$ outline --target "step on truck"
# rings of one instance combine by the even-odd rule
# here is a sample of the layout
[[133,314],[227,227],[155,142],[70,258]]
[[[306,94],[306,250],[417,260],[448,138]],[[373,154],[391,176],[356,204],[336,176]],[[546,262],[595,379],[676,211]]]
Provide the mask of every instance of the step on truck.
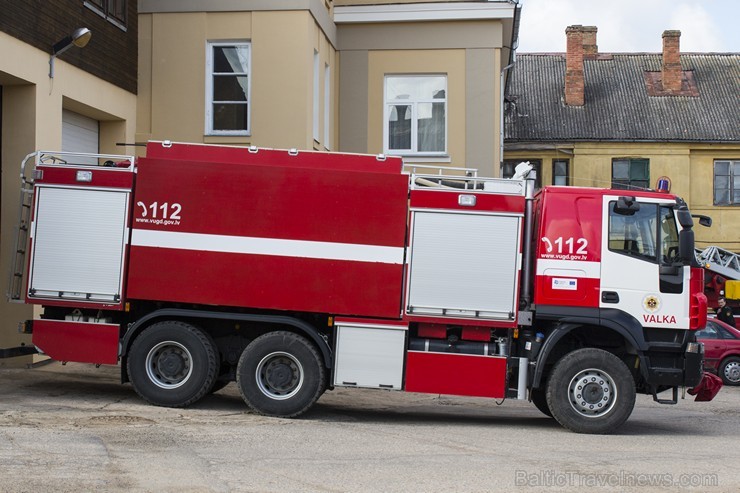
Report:
[[586,433],[611,433],[629,418],[638,392],[653,396],[658,403],[677,403],[679,389],[703,386],[702,347],[693,334],[705,324],[707,310],[702,271],[694,256],[693,218],[683,200],[668,193],[548,186],[536,192],[524,165],[521,179],[484,178],[472,169],[416,167],[405,170],[399,157],[185,144],[166,142],[148,142],[145,158],[38,151],[23,161],[18,239],[8,295],[12,301],[42,306],[39,318],[20,322],[20,330],[32,335],[32,346],[4,349],[5,356],[38,351],[56,360],[120,366],[122,376],[145,401],[158,406],[185,407],[235,380],[246,404],[257,413],[290,418],[306,412],[328,388],[349,387],[507,399],[526,399],[570,430]]

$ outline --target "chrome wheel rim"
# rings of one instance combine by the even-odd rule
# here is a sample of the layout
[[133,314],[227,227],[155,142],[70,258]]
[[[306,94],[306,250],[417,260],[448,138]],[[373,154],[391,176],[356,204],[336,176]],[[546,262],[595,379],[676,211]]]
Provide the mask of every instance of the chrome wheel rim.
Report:
[[725,366],[724,371],[724,375],[727,381],[734,383],[740,383],[740,362],[732,361]]
[[148,353],[146,359],[146,369],[149,379],[157,386],[163,389],[170,390],[183,386],[190,379],[193,370],[192,365],[192,356],[188,349],[183,345],[174,341],[164,341],[154,346]]
[[302,387],[304,380],[304,372],[301,363],[291,354],[284,352],[273,352],[264,357],[257,366],[255,376],[258,387],[263,394],[272,399],[277,400],[285,400],[290,398],[297,394]]
[[582,416],[591,418],[603,416],[612,410],[617,400],[617,390],[613,380],[610,375],[603,371],[598,369],[590,368],[580,372],[571,379],[568,390],[571,407]]

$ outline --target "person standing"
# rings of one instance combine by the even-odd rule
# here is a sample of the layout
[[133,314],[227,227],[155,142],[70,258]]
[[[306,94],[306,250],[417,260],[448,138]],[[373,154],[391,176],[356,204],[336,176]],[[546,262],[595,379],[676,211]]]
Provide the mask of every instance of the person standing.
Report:
[[719,306],[716,311],[716,318],[725,323],[736,329],[736,325],[732,309],[726,305],[726,300],[721,296],[718,300],[718,304]]

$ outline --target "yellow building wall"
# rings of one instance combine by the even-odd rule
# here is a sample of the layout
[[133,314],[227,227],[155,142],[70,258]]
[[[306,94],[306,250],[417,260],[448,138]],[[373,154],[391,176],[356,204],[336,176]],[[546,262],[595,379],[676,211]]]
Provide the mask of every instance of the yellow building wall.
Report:
[[587,143],[560,144],[551,149],[505,151],[505,160],[519,160],[542,159],[542,185],[552,185],[552,162],[556,159],[570,159],[570,186],[611,187],[611,161],[616,158],[645,158],[650,160],[650,186],[654,187],[659,177],[668,176],[672,184],[671,192],[685,199],[693,213],[711,216],[714,224],[711,228],[701,227],[696,220],[694,229],[698,248],[715,245],[740,254],[740,208],[736,206],[713,206],[713,175],[714,161],[720,159],[740,159],[740,145],[722,144],[610,143]]
[[[165,140],[304,149],[324,149],[324,66],[329,64],[332,78],[337,74],[337,52],[308,11],[255,11],[251,12],[202,12],[142,14],[139,19],[140,37],[139,48],[140,98],[138,102],[139,127],[136,141]],[[205,115],[206,101],[206,51],[208,41],[251,41],[250,135],[236,136],[207,135]],[[313,68],[314,50],[319,52],[320,140],[315,143],[313,137]],[[332,112],[336,112],[336,84],[332,83]],[[333,115],[330,141],[337,141]]]
[[733,145],[710,144],[692,149],[689,162],[691,180],[689,205],[693,213],[703,214],[712,217],[713,223],[712,228],[695,227],[698,247],[704,247],[714,245],[740,254],[740,206],[713,206],[713,173],[715,160],[740,160],[740,143]]

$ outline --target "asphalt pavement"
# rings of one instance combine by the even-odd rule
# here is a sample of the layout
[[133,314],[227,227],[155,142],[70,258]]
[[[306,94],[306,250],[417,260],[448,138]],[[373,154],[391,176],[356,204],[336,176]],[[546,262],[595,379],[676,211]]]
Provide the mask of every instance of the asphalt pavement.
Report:
[[74,491],[153,492],[316,492],[375,491],[388,492],[591,491],[740,491],[740,388],[724,388],[712,403],[696,403],[690,396],[673,406],[656,404],[650,396],[640,396],[631,418],[616,434],[605,437],[570,433],[526,402],[479,399],[373,390],[343,389],[326,392],[313,409],[299,419],[267,418],[250,413],[233,384],[187,409],[156,408],[141,401],[129,385],[120,385],[117,367],[52,363],[35,369],[0,369],[0,492]]

